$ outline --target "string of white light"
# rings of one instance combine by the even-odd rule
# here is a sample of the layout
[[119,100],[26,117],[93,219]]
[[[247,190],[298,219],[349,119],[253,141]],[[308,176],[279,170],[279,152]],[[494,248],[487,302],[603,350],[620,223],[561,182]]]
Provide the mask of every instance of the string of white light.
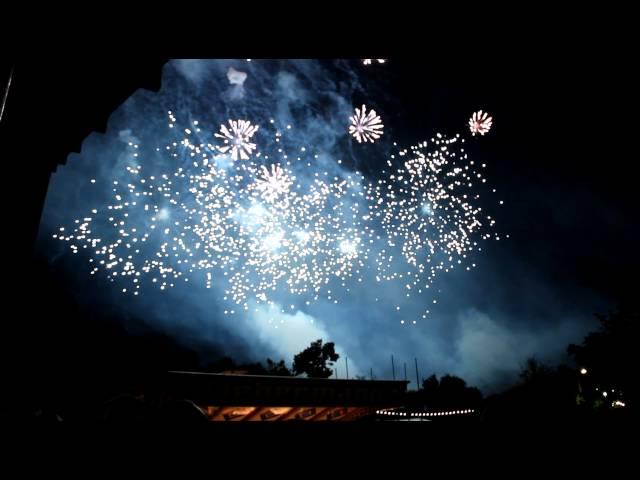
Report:
[[476,411],[473,409],[453,410],[449,411],[429,412],[399,412],[387,410],[383,409],[384,410],[377,410],[375,414],[382,415],[392,416],[407,417],[434,417],[456,415],[466,415],[474,413]]

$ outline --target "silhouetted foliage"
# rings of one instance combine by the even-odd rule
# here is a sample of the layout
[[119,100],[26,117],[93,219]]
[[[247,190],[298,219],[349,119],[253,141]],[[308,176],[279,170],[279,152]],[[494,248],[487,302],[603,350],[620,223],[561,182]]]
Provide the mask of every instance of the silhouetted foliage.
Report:
[[330,377],[333,371],[330,367],[339,359],[339,355],[335,351],[335,347],[333,342],[329,342],[324,345],[320,338],[319,340],[312,342],[310,346],[298,354],[294,356],[293,369],[294,374],[299,375],[305,372],[309,377],[324,378]]
[[[637,396],[635,363],[631,360],[634,356],[640,316],[637,310],[625,306],[607,315],[596,315],[601,325],[598,331],[589,333],[580,345],[568,345],[568,352],[577,362],[574,368],[563,365],[552,367],[543,365],[534,359],[529,359],[520,374],[520,382],[508,390],[488,399],[485,419],[492,421],[508,421],[557,423],[590,417],[624,421]],[[614,404],[618,400],[627,405],[621,409]]]
[[427,394],[432,394],[436,392],[439,386],[439,382],[436,375],[434,374],[424,380],[423,379],[423,383],[422,387],[426,395]]
[[519,377],[519,383],[499,395],[494,395],[488,400],[484,418],[491,421],[514,421],[531,423],[568,421],[575,418],[578,413],[576,406],[578,390],[578,383],[577,372],[573,369],[564,365],[553,367],[542,364],[534,358],[530,358],[523,367]]
[[228,357],[223,357],[207,366],[206,370],[213,373],[229,373],[255,375],[273,375],[261,362],[237,364],[234,360]]
[[585,386],[598,387],[600,391],[612,389],[623,392],[626,402],[633,402],[637,397],[637,373],[634,361],[638,336],[638,325],[640,321],[640,311],[632,309],[628,306],[624,306],[619,309],[606,315],[596,315],[602,325],[599,331],[589,333],[580,345],[569,345],[568,353],[574,357],[579,368],[586,368],[587,373],[580,378]]
[[428,409],[473,408],[481,402],[482,398],[481,392],[476,387],[469,387],[463,379],[452,375],[444,375],[439,381],[436,375],[432,375],[423,381],[422,389],[418,392],[420,400]]
[[227,371],[234,371],[238,369],[238,367],[231,357],[227,357],[229,356],[224,356],[216,361],[211,363],[206,367],[206,371],[214,373],[221,373]]
[[250,375],[267,375],[269,374],[267,370],[262,363],[258,362],[248,363],[240,366],[240,370]]
[[256,375],[293,376],[293,374],[282,359],[276,362],[268,357],[264,365],[258,362],[237,364],[234,360],[229,357],[223,357],[208,365],[205,370],[214,373],[230,373]]
[[268,375],[283,376],[292,376],[292,372],[286,367],[284,360],[280,360],[279,362],[275,362],[269,358],[267,358],[266,363],[266,370]]
[[525,365],[521,371],[519,375],[521,382],[525,384],[535,382],[544,379],[553,373],[553,369],[545,365],[539,363],[535,358],[531,357],[526,361]]

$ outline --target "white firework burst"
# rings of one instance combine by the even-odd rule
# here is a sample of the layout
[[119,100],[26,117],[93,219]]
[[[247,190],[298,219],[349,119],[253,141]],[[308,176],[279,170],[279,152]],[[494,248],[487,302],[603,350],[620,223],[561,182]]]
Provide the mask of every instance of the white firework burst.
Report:
[[225,153],[231,150],[231,156],[235,161],[239,158],[243,160],[248,160],[252,152],[256,149],[256,145],[250,141],[253,136],[259,127],[256,125],[251,125],[250,121],[242,120],[229,120],[230,129],[223,124],[220,128],[220,133],[217,133],[213,136],[224,139],[224,145],[217,147],[218,151]]
[[270,203],[274,202],[280,195],[286,195],[293,182],[292,180],[279,165],[273,164],[271,166],[271,171],[264,166],[261,166],[261,175],[256,179],[255,188],[260,192],[263,199]]
[[361,109],[356,108],[354,116],[350,117],[351,123],[349,128],[349,132],[359,143],[364,142],[373,142],[383,134],[383,124],[381,118],[377,115],[375,110],[371,110],[366,114],[366,107],[364,104]]
[[488,113],[481,110],[478,111],[473,113],[473,114],[469,121],[469,127],[471,132],[475,137],[476,133],[483,135],[489,131],[491,127],[492,123],[492,117],[488,116]]
[[362,60],[364,65],[370,65],[372,64],[374,60],[378,63],[381,64],[383,64],[387,61],[385,59],[364,59]]

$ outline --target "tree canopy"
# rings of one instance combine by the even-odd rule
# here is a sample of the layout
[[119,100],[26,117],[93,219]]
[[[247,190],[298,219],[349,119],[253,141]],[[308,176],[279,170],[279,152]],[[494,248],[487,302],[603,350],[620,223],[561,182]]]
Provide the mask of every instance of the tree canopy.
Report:
[[335,351],[335,346],[333,342],[323,343],[321,339],[316,340],[318,341],[313,342],[305,350],[294,356],[293,367],[293,372],[297,375],[305,373],[308,377],[323,378],[329,378],[333,372],[332,365],[339,359],[339,355]]

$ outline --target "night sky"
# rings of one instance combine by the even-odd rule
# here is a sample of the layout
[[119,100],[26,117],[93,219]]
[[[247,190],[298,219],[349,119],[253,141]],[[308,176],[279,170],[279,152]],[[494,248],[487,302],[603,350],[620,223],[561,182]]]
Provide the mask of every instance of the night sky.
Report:
[[[94,310],[117,310],[126,328],[135,333],[137,320],[197,351],[204,361],[221,352],[240,360],[262,360],[267,357],[290,359],[317,337],[336,342],[338,353],[349,357],[350,375],[374,373],[377,378],[391,378],[391,354],[399,365],[418,359],[421,375],[452,373],[491,393],[512,382],[528,356],[551,362],[564,361],[567,344],[578,341],[598,324],[592,314],[605,311],[632,294],[639,242],[632,157],[627,152],[631,113],[625,93],[628,80],[614,56],[562,46],[552,55],[497,56],[490,61],[457,62],[392,57],[384,65],[363,66],[360,60],[322,61],[172,61],[164,67],[160,92],[138,91],[110,116],[106,134],[92,134],[51,178],[36,248],[60,274],[79,302]],[[430,306],[430,316],[416,325],[401,325],[392,307],[399,294],[393,286],[376,287],[372,281],[343,295],[340,305],[322,301],[282,313],[264,309],[249,315],[227,316],[216,285],[210,291],[195,282],[165,291],[150,287],[134,298],[100,274],[90,277],[86,255],[72,254],[67,245],[50,238],[59,226],[67,226],[96,205],[106,204],[110,181],[123,178],[128,140],[138,140],[142,148],[164,145],[167,128],[166,109],[183,118],[196,118],[214,132],[228,118],[274,118],[283,124],[292,123],[296,143],[328,152],[324,168],[338,168],[334,160],[342,159],[341,169],[360,170],[370,181],[380,178],[393,142],[405,148],[431,138],[437,133],[467,136],[472,160],[488,164],[484,172],[492,192],[482,202],[495,218],[501,240],[482,242],[482,254],[473,254],[477,269],[444,273],[435,281],[438,304]],[[348,118],[362,102],[376,109],[385,123],[385,134],[375,145],[360,145],[347,135]],[[495,122],[486,136],[471,138],[467,125],[469,116],[478,109],[489,111]],[[414,316],[433,300],[430,294],[403,302],[402,309]],[[241,96],[227,80],[228,67],[248,73]],[[142,154],[140,161],[145,170],[169,171],[169,166]],[[276,330],[265,318],[285,322]],[[611,73],[601,82],[603,69]],[[256,143],[268,140],[259,134]],[[338,374],[345,376],[342,362]]]

